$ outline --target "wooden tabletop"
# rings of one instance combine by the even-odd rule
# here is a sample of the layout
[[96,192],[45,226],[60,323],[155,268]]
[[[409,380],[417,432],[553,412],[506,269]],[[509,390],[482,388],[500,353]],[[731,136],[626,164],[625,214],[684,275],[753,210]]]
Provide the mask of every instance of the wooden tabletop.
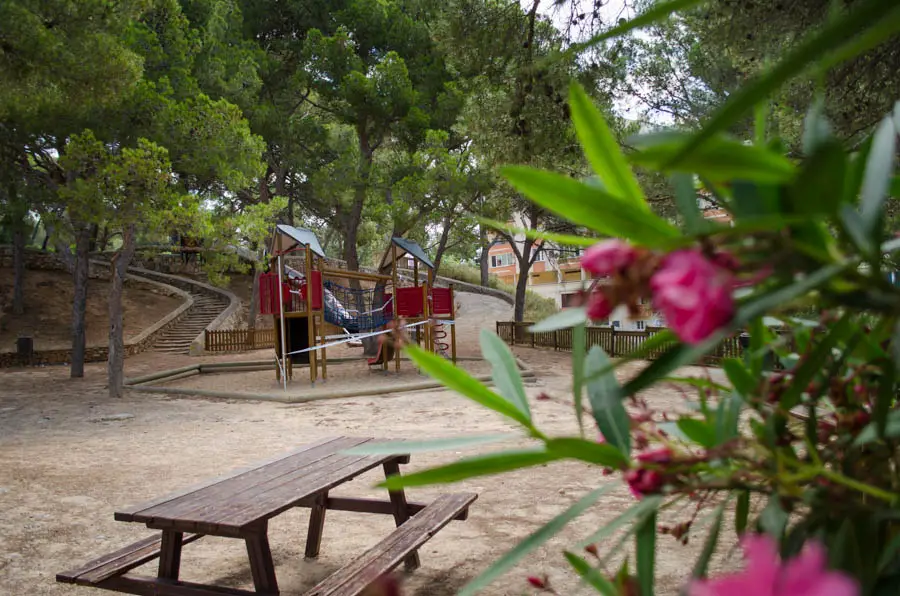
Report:
[[332,437],[302,447],[294,451],[174,494],[120,510],[115,513],[115,520],[145,523],[151,528],[225,536],[241,536],[250,527],[258,524],[386,462],[404,458],[399,455],[362,456],[343,454],[344,450],[375,440],[371,438],[347,437]]

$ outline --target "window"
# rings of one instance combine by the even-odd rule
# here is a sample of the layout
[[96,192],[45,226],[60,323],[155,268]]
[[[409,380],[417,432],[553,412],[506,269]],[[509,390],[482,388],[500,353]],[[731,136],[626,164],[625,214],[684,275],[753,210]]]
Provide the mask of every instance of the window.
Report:
[[567,308],[577,306],[579,306],[582,302],[581,292],[575,292],[573,293],[569,293],[561,294],[561,304],[562,308]]
[[616,328],[620,328],[620,325],[621,327],[620,321],[616,320],[612,322],[612,327]]
[[534,262],[541,262],[546,260],[546,256],[545,251],[540,249],[541,248],[535,248],[536,253],[537,253],[535,257]]
[[500,253],[502,254],[492,255],[491,258],[491,268],[507,266],[515,264],[515,257],[513,253]]
[[635,321],[636,330],[644,330],[645,328],[645,321],[641,320]]

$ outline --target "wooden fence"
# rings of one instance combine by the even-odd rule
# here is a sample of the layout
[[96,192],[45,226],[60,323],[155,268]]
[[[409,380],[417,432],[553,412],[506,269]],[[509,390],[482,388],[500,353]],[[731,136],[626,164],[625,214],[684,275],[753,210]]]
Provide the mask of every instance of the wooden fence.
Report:
[[262,349],[275,347],[275,329],[257,329],[253,331],[246,329],[232,329],[230,330],[205,330],[205,352],[237,352],[255,349]]
[[[572,351],[573,335],[571,328],[542,332],[532,332],[528,329],[535,323],[527,322],[516,323],[497,321],[496,332],[507,344],[554,349],[556,351]],[[625,331],[610,327],[586,327],[586,349],[598,344],[611,357],[624,356],[636,350],[649,338],[666,328],[650,327],[641,331]],[[727,358],[740,358],[742,351],[738,338],[734,336],[725,339],[717,346],[716,350],[704,358],[703,364],[717,365]],[[671,344],[663,344],[646,353],[646,359],[652,360],[658,358],[669,348]]]

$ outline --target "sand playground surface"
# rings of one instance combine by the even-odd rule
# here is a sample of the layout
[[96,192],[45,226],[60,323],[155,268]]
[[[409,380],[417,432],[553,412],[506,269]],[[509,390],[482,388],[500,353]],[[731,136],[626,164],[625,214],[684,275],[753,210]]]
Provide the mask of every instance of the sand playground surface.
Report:
[[[24,596],[100,594],[96,589],[54,583],[54,575],[152,534],[145,526],[113,521],[116,508],[158,497],[325,437],[342,435],[400,439],[431,439],[469,434],[517,433],[513,424],[451,392],[441,389],[294,404],[150,394],[130,392],[123,399],[109,399],[105,387],[105,364],[88,364],[85,379],[69,379],[66,367],[0,370],[0,595]],[[524,578],[545,573],[560,595],[592,594],[569,569],[561,553],[634,504],[634,498],[615,476],[603,476],[600,469],[578,462],[562,462],[502,475],[479,478],[452,485],[409,489],[409,499],[427,502],[443,492],[471,491],[480,493],[467,521],[450,523],[420,550],[422,567],[405,579],[405,595],[451,595],[521,540],[600,484],[613,483],[616,487],[578,519],[482,592],[490,596],[534,594]],[[329,511],[319,559],[303,560],[308,509],[294,509],[272,519],[268,529],[282,596],[297,596],[386,536],[394,526],[392,517]],[[516,354],[537,375],[526,387],[537,426],[551,436],[578,433],[571,407],[562,401],[571,393],[569,355],[517,347]],[[208,537],[185,547],[181,569],[184,580],[253,589],[245,548],[238,540]],[[663,596],[676,596],[703,545],[701,537],[684,546],[663,535],[658,545],[657,571]],[[196,362],[237,361],[268,356],[263,353],[198,358],[145,353],[127,360],[127,373],[130,377]],[[499,319],[509,319],[508,305],[500,303],[480,312],[468,304],[470,319],[460,326],[462,354],[478,356],[477,330]],[[527,446],[530,442],[515,437],[505,443],[456,451],[414,454],[403,472],[415,471],[479,453]],[[182,387],[194,382],[255,385],[276,383],[270,371],[205,375],[178,381]],[[334,495],[386,498],[385,492],[373,486],[383,477],[374,470],[335,490]],[[683,396],[677,389],[658,387],[644,393],[654,406],[671,412],[682,408]],[[633,547],[621,548],[613,537],[599,547],[617,552],[616,562]],[[349,375],[365,384],[383,374],[356,369]],[[690,511],[671,511],[661,516],[661,524],[685,519]],[[622,377],[634,374],[642,364],[630,364],[621,370]],[[736,565],[735,559],[713,561],[713,569]],[[707,375],[707,369],[688,368],[678,374]],[[419,378],[411,363],[403,362],[404,374]],[[136,572],[155,575],[155,560]],[[723,540],[734,541],[733,532],[723,530]],[[543,392],[555,399],[536,399]]]

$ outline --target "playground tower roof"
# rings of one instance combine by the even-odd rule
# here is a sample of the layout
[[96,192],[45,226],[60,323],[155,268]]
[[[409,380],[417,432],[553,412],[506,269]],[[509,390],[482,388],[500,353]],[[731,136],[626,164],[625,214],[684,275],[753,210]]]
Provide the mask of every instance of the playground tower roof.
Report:
[[429,268],[434,270],[434,264],[419,245],[415,241],[398,237],[392,237],[391,242],[411,255]]
[[[326,256],[314,232],[310,230],[296,227],[284,224],[278,224],[276,227],[276,232],[288,237],[297,244],[301,244],[310,248],[314,253],[323,258],[327,257]],[[290,248],[285,248],[282,250],[290,250]]]

